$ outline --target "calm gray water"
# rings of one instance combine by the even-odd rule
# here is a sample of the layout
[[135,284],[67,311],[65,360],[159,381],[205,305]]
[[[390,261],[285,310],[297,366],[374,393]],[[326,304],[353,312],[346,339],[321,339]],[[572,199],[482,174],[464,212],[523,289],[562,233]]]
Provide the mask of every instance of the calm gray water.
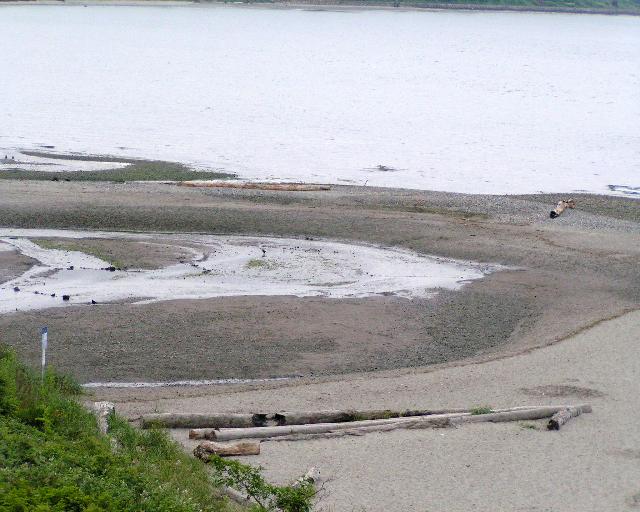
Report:
[[[499,193],[585,190],[610,194],[609,185],[626,186],[617,192],[632,194],[640,182],[640,18],[530,13],[361,11],[355,12],[325,12],[209,6],[162,7],[0,6],[0,149],[54,145],[56,149],[177,160],[239,173],[243,177],[394,186],[466,192]],[[378,165],[394,168],[395,172],[377,170]]]

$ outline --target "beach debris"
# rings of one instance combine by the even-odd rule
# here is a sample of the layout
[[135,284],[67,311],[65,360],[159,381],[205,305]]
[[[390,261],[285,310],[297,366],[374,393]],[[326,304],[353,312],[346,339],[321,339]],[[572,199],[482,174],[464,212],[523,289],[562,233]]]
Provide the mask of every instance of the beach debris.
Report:
[[563,213],[566,208],[571,208],[571,209],[575,208],[575,202],[572,198],[567,200],[563,200],[559,201],[555,209],[550,212],[550,218],[552,219],[556,218]]
[[547,428],[550,430],[560,430],[560,428],[572,418],[576,417],[580,415],[584,412],[591,412],[579,407],[568,407],[555,413],[551,418],[548,423]]
[[74,266],[73,265],[69,265],[71,266],[67,267],[67,270],[71,270],[70,271],[74,270]]
[[300,183],[279,183],[257,182],[220,181],[197,181],[187,181],[177,182],[178,186],[198,188],[226,188],[251,189],[277,191],[327,191],[332,189],[329,185],[308,184]]
[[157,426],[168,428],[191,428],[193,433],[190,432],[190,439],[207,439],[204,435],[206,429],[229,428],[239,428],[273,426],[321,423],[334,423],[361,420],[384,419],[399,417],[409,417],[433,414],[455,413],[468,412],[468,409],[431,409],[427,410],[405,410],[401,411],[381,410],[328,410],[293,412],[259,413],[197,413],[193,414],[173,413],[152,413],[141,416],[142,428],[151,428]]
[[221,456],[237,456],[260,455],[260,443],[258,442],[219,443],[211,441],[203,441],[193,451],[194,456],[202,460],[207,461],[212,453]]
[[103,269],[103,270],[111,272],[115,272],[117,270],[115,266],[109,266],[104,268]]
[[92,405],[92,409],[97,418],[99,428],[102,434],[107,434],[108,430],[108,420],[109,416],[115,414],[115,407],[112,402],[104,401],[94,402]]
[[287,425],[269,426],[198,429],[192,429],[189,433],[190,439],[205,439],[218,441],[227,441],[239,439],[292,440],[302,440],[320,437],[333,437],[345,435],[360,435],[374,431],[387,431],[401,429],[439,428],[459,425],[465,423],[522,421],[549,418],[561,411],[568,409],[575,415],[592,411],[591,406],[587,404],[572,406],[565,405],[557,406],[527,406],[493,410],[489,409],[485,412],[479,413],[472,409],[461,410],[457,409],[453,412],[366,420],[360,419],[352,421],[311,423]]

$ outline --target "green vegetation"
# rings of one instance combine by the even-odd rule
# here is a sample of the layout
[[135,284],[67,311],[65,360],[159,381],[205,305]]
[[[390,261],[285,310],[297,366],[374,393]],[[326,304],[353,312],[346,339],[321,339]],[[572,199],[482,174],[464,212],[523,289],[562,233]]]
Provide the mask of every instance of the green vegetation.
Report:
[[249,269],[273,269],[277,267],[277,263],[273,261],[264,259],[253,258],[246,263],[245,267]]
[[283,511],[290,512],[309,512],[311,508],[311,502],[316,493],[313,482],[305,478],[301,479],[296,485],[282,487],[269,484],[264,479],[261,474],[262,469],[245,465],[233,460],[224,459],[217,455],[211,455],[208,462],[216,469],[216,479],[219,484],[231,487],[240,491],[249,496],[258,504],[257,512]]
[[470,410],[471,415],[478,415],[489,414],[493,412],[495,412],[488,406],[478,406],[480,407],[475,407]]
[[187,454],[161,429],[140,430],[133,427],[124,419],[114,415],[109,418],[109,436],[99,433],[96,417],[81,405],[82,388],[71,379],[48,369],[43,380],[31,370],[19,362],[12,350],[0,346],[0,512],[226,512],[243,509],[222,497],[219,486],[230,486],[252,497],[257,504],[247,510],[255,512],[309,512],[316,492],[311,480],[301,479],[296,485],[279,487],[267,483],[261,476],[261,469],[213,456],[208,466]]
[[69,379],[48,371],[44,382],[17,361],[14,352],[0,348],[0,510],[21,512],[74,511],[91,511],[207,512],[230,510],[226,501],[219,496],[214,479],[201,462],[188,456],[161,430],[140,431],[131,427],[125,420],[115,417],[110,418],[111,438],[99,434],[94,416],[78,403],[81,388]]
[[538,425],[537,425],[533,423],[525,422],[519,423],[519,425],[522,429],[534,430],[538,430]]
[[[136,160],[128,166],[116,169],[96,171],[65,171],[55,172],[22,170],[18,168],[4,169],[0,170],[0,179],[32,180],[43,181],[105,181],[122,183],[129,181],[178,181],[224,179],[235,178],[234,174],[206,171],[195,171],[182,164],[172,162],[154,161],[140,161]],[[95,161],[96,157],[83,159]]]
[[60,239],[31,239],[32,242],[45,249],[68,251],[75,251],[94,256],[117,268],[126,268],[122,261],[114,259],[113,255],[105,251],[102,247],[92,244],[88,240]]

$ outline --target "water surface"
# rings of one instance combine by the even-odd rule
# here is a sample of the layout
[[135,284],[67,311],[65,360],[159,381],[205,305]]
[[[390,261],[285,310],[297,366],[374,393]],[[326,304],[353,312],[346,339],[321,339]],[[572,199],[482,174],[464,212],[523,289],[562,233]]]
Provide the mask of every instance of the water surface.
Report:
[[640,185],[640,24],[639,18],[537,13],[357,11],[353,12],[259,9],[218,6],[153,7],[91,6],[0,6],[0,148],[55,146],[56,150],[123,155],[182,161],[237,173],[244,178],[273,178],[335,183],[351,183],[479,193],[508,193],[581,190],[625,195]]

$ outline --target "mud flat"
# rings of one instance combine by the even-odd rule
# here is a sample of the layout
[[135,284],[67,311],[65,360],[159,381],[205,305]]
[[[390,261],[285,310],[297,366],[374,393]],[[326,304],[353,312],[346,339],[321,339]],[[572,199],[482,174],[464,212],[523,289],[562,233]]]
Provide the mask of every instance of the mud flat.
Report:
[[[552,222],[548,217],[551,197],[481,196],[358,187],[334,187],[328,192],[279,192],[227,189],[190,189],[153,183],[4,182],[0,183],[0,217],[3,228],[56,229],[175,233],[157,239],[163,244],[179,233],[284,237],[312,245],[317,238],[364,246],[371,244],[428,256],[508,267],[455,289],[443,289],[434,297],[403,298],[391,295],[332,298],[282,296],[188,297],[145,304],[79,304],[0,315],[3,337],[36,365],[38,360],[37,333],[42,324],[50,327],[50,361],[75,375],[83,382],[143,382],[238,378],[303,377],[448,364],[463,359],[491,358],[548,344],[601,319],[638,307],[640,300],[640,225],[636,222],[640,201],[616,198],[622,219],[614,217],[604,196],[577,196],[577,208]],[[138,244],[144,233],[136,241],[121,235],[122,247],[95,247],[115,257],[130,252],[142,261],[151,253]],[[138,397],[176,393],[174,387],[136,390]],[[217,392],[217,387],[179,388],[180,394]],[[260,250],[256,247],[249,259],[263,260]],[[71,242],[94,244],[97,237]],[[117,272],[98,271],[110,280]],[[56,239],[40,232],[35,238]],[[198,251],[184,240],[179,245]],[[147,296],[142,285],[138,299]],[[122,397],[133,391],[117,390]],[[579,207],[589,204],[588,213]]]

